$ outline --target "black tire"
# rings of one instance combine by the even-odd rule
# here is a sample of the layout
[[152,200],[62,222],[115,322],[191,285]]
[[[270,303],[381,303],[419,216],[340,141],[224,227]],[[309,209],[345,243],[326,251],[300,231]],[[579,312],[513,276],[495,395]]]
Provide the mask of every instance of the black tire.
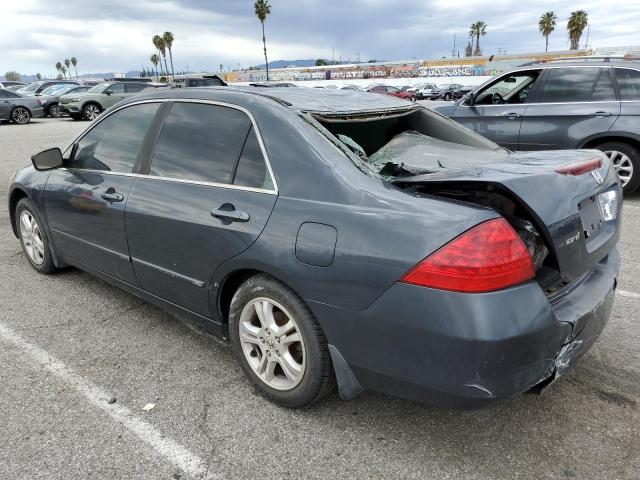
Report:
[[451,95],[448,93],[444,95],[443,100],[448,101],[452,100],[451,99]]
[[627,143],[616,141],[599,144],[595,148],[604,152],[619,152],[627,156],[632,165],[632,172],[629,179],[623,188],[623,193],[626,195],[633,193],[637,190],[640,185],[640,153],[637,148]]
[[[94,102],[90,102],[83,106],[82,113],[82,117],[86,120],[92,121],[103,112],[102,108],[98,104]],[[97,114],[93,113],[97,111]]]
[[[57,269],[53,261],[53,256],[51,252],[49,240],[43,227],[44,224],[34,203],[28,198],[23,198],[17,204],[15,211],[15,220],[22,248],[25,256],[33,268],[40,273],[45,274],[49,274],[54,273]],[[23,226],[21,219],[23,212],[28,212],[35,221],[38,227],[38,233],[43,245],[43,259],[41,263],[38,263],[33,260],[28,251],[23,234]]]
[[48,109],[48,115],[52,118],[60,118],[61,116],[59,109],[58,104],[52,104]]
[[10,117],[12,122],[18,124],[28,124],[31,119],[31,114],[29,110],[25,107],[17,106],[11,112]]
[[[233,349],[244,372],[259,391],[273,402],[283,407],[296,408],[311,404],[321,399],[335,389],[336,382],[327,341],[321,328],[311,311],[297,294],[282,283],[265,274],[259,274],[248,279],[239,287],[232,299],[229,315],[229,328]],[[259,377],[247,360],[240,339],[240,320],[243,309],[256,298],[264,298],[275,301],[285,308],[294,319],[304,343],[305,367],[301,379],[297,385],[289,390],[274,389]]]

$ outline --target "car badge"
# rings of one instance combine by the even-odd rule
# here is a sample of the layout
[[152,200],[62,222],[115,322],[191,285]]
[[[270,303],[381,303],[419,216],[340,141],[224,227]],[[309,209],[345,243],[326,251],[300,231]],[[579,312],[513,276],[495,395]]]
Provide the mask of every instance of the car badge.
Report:
[[597,171],[593,171],[592,170],[591,175],[599,186],[600,185],[604,182],[604,180],[601,174]]

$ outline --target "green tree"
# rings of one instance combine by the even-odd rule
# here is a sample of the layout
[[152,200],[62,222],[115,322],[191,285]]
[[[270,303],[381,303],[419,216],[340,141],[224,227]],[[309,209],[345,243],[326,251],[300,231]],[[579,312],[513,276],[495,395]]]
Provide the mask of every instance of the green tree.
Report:
[[162,39],[163,37],[164,44],[169,53],[171,69],[172,76],[175,77],[175,75],[172,54],[172,46],[174,41],[174,37],[172,33],[172,32],[168,31],[164,32]]
[[473,36],[470,31],[469,37],[469,41],[468,44],[465,49],[465,57],[471,57],[473,54]]
[[67,69],[65,66],[61,66],[60,71],[61,72],[64,79],[66,79],[66,75]]
[[584,30],[588,24],[588,14],[582,10],[578,10],[571,13],[567,24],[567,28],[570,44],[570,50],[576,50],[579,48],[579,44],[581,36]]
[[159,78],[157,66],[160,61],[158,54],[155,54],[155,53],[150,56],[150,60],[153,65],[155,69],[155,75],[158,79]]
[[69,78],[71,78],[71,71],[70,69],[71,63],[69,59],[65,59],[64,62],[66,67],[66,71],[67,69],[69,73]]
[[482,54],[480,46],[480,37],[486,35],[486,30],[487,26],[484,21],[477,21],[471,25],[469,33],[471,37],[475,37],[476,43],[474,53],[475,56],[481,56]]
[[316,66],[323,66],[327,65],[327,64],[326,60],[322,59],[317,59],[315,63]]
[[552,10],[543,14],[540,18],[538,24],[540,33],[545,37],[545,52],[549,51],[548,50],[548,40],[549,36],[555,29],[556,24],[557,16]]
[[262,33],[263,45],[265,61],[267,81],[269,81],[269,68],[268,64],[266,43],[265,34],[265,29],[264,24],[268,15],[270,14],[270,6],[267,0],[256,0],[254,6],[255,14],[261,23],[262,29]]
[[160,72],[164,77],[164,74],[161,57],[162,57],[162,50],[165,49],[164,42],[161,36],[157,35],[155,35],[152,40],[152,41],[154,45],[158,51],[158,55],[160,68]]
[[7,71],[4,76],[7,81],[20,81],[21,78],[19,73],[15,71]]
[[71,57],[70,61],[74,68],[75,72],[76,78],[78,78],[77,65],[78,62],[76,57]]

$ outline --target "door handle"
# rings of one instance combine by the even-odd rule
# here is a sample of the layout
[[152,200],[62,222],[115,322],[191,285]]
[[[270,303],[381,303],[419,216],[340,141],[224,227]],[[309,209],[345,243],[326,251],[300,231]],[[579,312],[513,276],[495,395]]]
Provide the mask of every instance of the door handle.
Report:
[[124,195],[121,194],[116,192],[113,188],[111,188],[101,195],[101,198],[109,202],[122,202],[124,199]]
[[229,203],[225,203],[218,208],[211,211],[211,216],[223,220],[238,222],[248,222],[251,216],[246,212],[235,210],[235,207]]
[[599,111],[592,113],[591,116],[603,117],[607,117],[612,116],[612,113],[603,111]]
[[515,112],[510,112],[503,115],[503,116],[507,117],[511,119],[521,118],[521,115]]

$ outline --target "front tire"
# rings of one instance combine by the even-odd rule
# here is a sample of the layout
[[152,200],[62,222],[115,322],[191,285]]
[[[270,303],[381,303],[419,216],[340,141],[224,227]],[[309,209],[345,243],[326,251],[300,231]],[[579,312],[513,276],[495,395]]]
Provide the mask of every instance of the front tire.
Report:
[[58,104],[54,104],[50,106],[48,110],[49,116],[52,118],[60,118],[61,116],[59,109]]
[[54,264],[49,242],[48,238],[43,228],[43,223],[35,205],[29,198],[23,198],[18,202],[15,212],[15,218],[23,252],[33,268],[40,273],[45,274],[49,274],[54,273],[57,269]]
[[96,119],[102,112],[102,108],[98,104],[94,103],[89,103],[83,107],[83,118],[86,120],[92,121]]
[[606,142],[595,147],[605,153],[612,163],[621,180],[624,194],[630,194],[636,191],[640,185],[640,152],[632,146],[623,142]]
[[451,95],[447,93],[447,94],[444,95],[443,99],[446,101],[450,101],[451,99]]
[[319,401],[335,388],[335,378],[326,339],[317,321],[310,310],[294,292],[282,283],[264,274],[260,274],[248,279],[238,288],[232,300],[229,315],[229,328],[233,349],[245,373],[260,392],[273,402],[284,407],[297,408]]
[[11,113],[11,119],[14,123],[19,124],[28,124],[31,119],[31,114],[27,108],[19,106],[13,109]]

